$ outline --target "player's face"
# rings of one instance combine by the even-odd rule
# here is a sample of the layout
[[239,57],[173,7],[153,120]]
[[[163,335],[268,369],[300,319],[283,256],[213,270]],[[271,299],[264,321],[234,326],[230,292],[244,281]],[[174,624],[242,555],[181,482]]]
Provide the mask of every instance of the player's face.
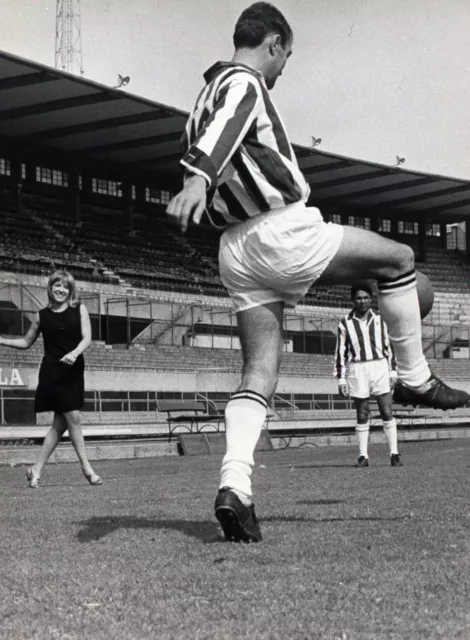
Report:
[[266,84],[269,90],[273,88],[279,76],[281,76],[288,59],[292,54],[292,42],[290,41],[283,45],[278,41],[273,47],[272,58],[270,68],[266,78]]
[[361,314],[365,313],[370,309],[372,300],[370,295],[364,291],[358,291],[355,295],[353,301],[355,310]]
[[57,304],[61,304],[65,302],[68,298],[70,294],[70,291],[66,283],[62,281],[56,281],[51,287],[51,294],[53,299]]

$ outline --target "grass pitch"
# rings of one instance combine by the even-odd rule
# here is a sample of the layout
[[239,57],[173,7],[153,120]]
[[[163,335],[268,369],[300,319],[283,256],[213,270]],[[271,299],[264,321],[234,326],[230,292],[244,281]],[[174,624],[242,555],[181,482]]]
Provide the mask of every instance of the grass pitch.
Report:
[[470,638],[470,440],[403,443],[404,468],[391,468],[384,445],[370,447],[371,467],[355,469],[356,450],[352,447],[322,447],[257,454],[254,476],[255,495],[264,541],[256,546],[224,543],[212,511],[221,457],[164,458],[96,463],[96,470],[106,481],[101,487],[89,487],[76,464],[48,465],[38,490],[27,488],[24,467],[0,468],[1,561],[0,568],[0,639],[117,640],[239,639],[421,640]]

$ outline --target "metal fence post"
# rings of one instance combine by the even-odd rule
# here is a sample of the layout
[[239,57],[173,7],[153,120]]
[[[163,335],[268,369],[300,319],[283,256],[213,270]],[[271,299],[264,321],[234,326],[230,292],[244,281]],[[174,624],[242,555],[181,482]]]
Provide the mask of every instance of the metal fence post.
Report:
[[98,295],[98,314],[97,312],[98,320],[98,339],[101,343],[102,338],[101,317],[101,292],[99,292]]
[[127,344],[127,348],[129,348],[131,343],[131,326],[130,315],[129,304],[129,300],[126,296],[126,329],[127,333],[126,338]]
[[21,326],[21,330],[23,336],[25,332],[24,321],[24,294],[23,287],[24,286],[20,285],[20,310]]
[[106,301],[106,344],[110,344],[109,320],[109,298],[107,298]]

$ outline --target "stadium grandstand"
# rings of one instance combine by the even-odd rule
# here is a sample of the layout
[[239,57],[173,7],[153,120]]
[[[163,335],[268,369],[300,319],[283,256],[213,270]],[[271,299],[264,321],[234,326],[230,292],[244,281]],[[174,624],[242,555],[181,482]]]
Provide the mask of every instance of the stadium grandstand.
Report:
[[[87,306],[92,320],[93,343],[86,355],[86,404],[82,420],[87,436],[169,437],[164,401],[197,401],[216,416],[238,383],[241,361],[235,315],[217,273],[218,230],[204,222],[183,236],[166,219],[165,206],[181,184],[179,141],[188,115],[183,111],[111,88],[0,51],[0,334],[18,336],[26,333],[33,314],[46,303],[45,277],[55,268],[68,268],[77,280],[81,301]],[[295,145],[298,162],[311,187],[310,205],[319,207],[327,220],[368,228],[411,245],[415,251],[418,268],[432,278],[436,302],[423,327],[424,348],[436,373],[470,392],[470,240],[465,223],[470,217],[470,182],[365,162]],[[269,430],[293,434],[317,429],[342,431],[353,426],[355,413],[349,401],[338,396],[332,360],[337,322],[350,305],[347,287],[319,288],[310,291],[300,306],[285,317],[285,350],[279,386],[273,401]],[[33,398],[43,346],[38,342],[28,352],[0,348],[0,440],[43,437],[52,416],[33,413]],[[443,413],[417,410],[414,416],[419,424],[443,424]],[[446,424],[470,423],[469,407],[445,415]]]

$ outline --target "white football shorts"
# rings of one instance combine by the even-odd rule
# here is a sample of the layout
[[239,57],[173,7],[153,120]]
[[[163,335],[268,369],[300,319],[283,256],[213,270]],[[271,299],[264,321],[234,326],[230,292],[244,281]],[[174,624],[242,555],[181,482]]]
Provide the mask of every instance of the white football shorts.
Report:
[[379,360],[374,360],[363,362],[348,362],[346,378],[349,394],[352,398],[366,398],[379,396],[390,392],[390,374],[388,360],[384,358]]
[[343,226],[333,223],[325,223],[319,210],[313,207],[306,207],[304,202],[299,202],[283,208],[257,215],[243,222],[232,225],[221,236],[219,252],[219,267],[221,279],[233,302],[236,312],[272,302],[284,301],[287,307],[294,307],[321,275],[337,252],[343,237]]

